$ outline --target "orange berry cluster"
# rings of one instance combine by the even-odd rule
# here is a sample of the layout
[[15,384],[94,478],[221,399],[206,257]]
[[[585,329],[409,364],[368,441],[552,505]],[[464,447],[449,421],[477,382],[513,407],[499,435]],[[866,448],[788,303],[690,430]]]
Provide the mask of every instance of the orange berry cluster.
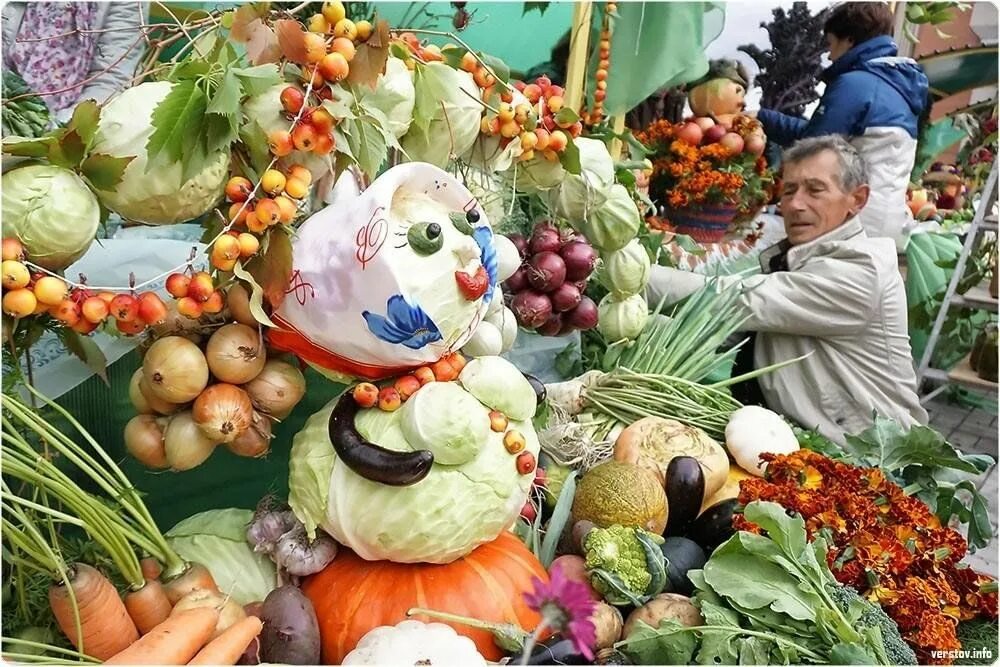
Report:
[[[333,132],[336,120],[323,106],[306,107],[298,121],[290,130],[282,129],[273,130],[267,136],[270,152],[277,157],[283,157],[295,150],[322,155],[329,154],[335,147]],[[296,117],[306,104],[305,91],[294,85],[289,85],[281,91],[280,98],[283,109],[290,118]],[[317,96],[322,99],[330,94],[330,88],[320,83],[320,87],[313,86]]]
[[380,388],[371,382],[363,382],[355,386],[352,391],[353,398],[361,408],[371,408],[376,406],[383,411],[395,411],[422,386],[431,382],[446,382],[455,380],[468,362],[460,353],[449,353],[432,365],[419,367],[412,373],[398,377],[392,384]]
[[[439,62],[444,60],[444,56],[441,49],[437,45],[431,44],[422,45],[418,37],[413,32],[404,32],[393,38],[395,42],[404,44],[415,57],[417,59],[424,62]],[[408,57],[405,61],[407,68],[411,71],[415,69],[416,60]]]
[[189,275],[185,273],[173,273],[168,276],[165,286],[168,293],[176,299],[178,313],[192,319],[196,319],[205,314],[218,314],[225,308],[225,299],[222,292],[215,287],[212,277],[209,273],[201,271]]
[[595,75],[595,81],[594,103],[587,119],[590,124],[597,124],[601,122],[604,112],[603,107],[606,96],[608,69],[610,65],[610,16],[615,13],[617,6],[615,2],[607,2],[598,47],[598,65]]
[[[570,137],[575,138],[581,136],[583,125],[579,120],[565,119],[561,122],[557,119],[557,115],[564,107],[564,90],[561,86],[553,85],[548,77],[543,75],[533,83],[515,82],[515,88],[523,94],[530,104],[530,113],[527,117],[528,122],[524,129],[529,130],[535,136],[534,140],[520,134],[523,151],[521,161],[529,160],[539,154],[548,161],[557,161],[569,142]],[[502,137],[504,136],[504,126],[502,122],[497,126],[494,121],[506,117],[509,103],[502,103],[497,116],[489,121],[489,127],[484,123],[482,130],[484,134],[495,134],[494,130],[499,129]],[[518,123],[523,105],[519,105],[514,111],[514,122]],[[508,133],[513,128],[508,127]]]
[[[308,194],[312,179],[311,171],[300,165],[292,165],[286,172],[270,168],[262,175],[260,185],[262,196],[253,198],[255,189],[251,181],[241,176],[234,176],[227,183],[225,191],[228,201],[232,202],[229,209],[229,219],[236,228],[245,228],[254,234],[261,234],[269,227],[279,223],[291,224],[298,213],[299,201]],[[251,256],[257,252],[258,246],[249,238],[242,238],[237,234],[237,246],[227,241],[221,249],[218,244],[225,237],[220,237],[212,248],[214,266],[222,270],[231,271],[237,259]]]
[[310,17],[307,22],[307,28],[309,32],[324,35],[332,34],[336,38],[342,37],[349,39],[353,42],[364,42],[371,36],[373,29],[372,24],[366,20],[354,22],[346,17],[346,9],[343,3],[338,0],[330,2],[324,2],[321,12]]
[[129,335],[141,333],[146,327],[164,322],[167,315],[166,306],[155,292],[133,293],[92,292],[82,288],[72,288],[61,278],[40,273],[32,275],[24,262],[25,250],[17,238],[4,238],[2,242],[2,265],[0,269],[3,290],[2,309],[8,315],[18,318],[46,314],[81,334],[89,334],[111,316],[119,332]]

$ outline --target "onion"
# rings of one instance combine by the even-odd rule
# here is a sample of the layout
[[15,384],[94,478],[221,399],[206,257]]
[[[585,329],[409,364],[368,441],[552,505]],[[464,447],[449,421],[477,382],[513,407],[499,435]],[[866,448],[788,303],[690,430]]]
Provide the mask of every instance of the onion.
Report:
[[545,251],[535,255],[529,260],[527,274],[530,285],[536,290],[542,292],[552,292],[565,282],[566,276],[566,265],[558,253]]
[[582,295],[579,289],[573,283],[564,283],[549,295],[552,302],[553,309],[558,312],[565,312],[574,309],[581,301]]
[[252,419],[252,425],[233,441],[225,445],[232,453],[242,457],[257,458],[265,456],[269,452],[272,433],[270,420],[254,411]]
[[588,281],[586,279],[582,280],[572,281],[572,284],[580,291],[581,295],[585,293],[587,287]]
[[294,366],[281,360],[270,360],[264,366],[258,376],[248,383],[243,388],[249,396],[255,409],[282,419],[291,411],[304,395],[306,387],[304,375]]
[[567,313],[567,322],[576,328],[583,330],[587,330],[596,326],[598,321],[598,306],[588,297],[584,296],[577,307]]
[[218,383],[206,388],[195,400],[192,409],[193,419],[205,436],[215,443],[228,443],[233,441],[252,424],[253,407],[249,395],[242,389],[232,384]]
[[150,327],[153,337],[157,339],[172,335],[181,336],[199,345],[202,340],[202,333],[203,324],[196,318],[191,318],[177,312],[177,299],[166,299],[167,314],[165,320],[161,323]]
[[143,362],[143,374],[152,396],[173,403],[185,403],[194,399],[203,391],[208,382],[209,369],[204,355],[198,346],[185,338],[178,336],[167,336],[156,341],[147,352]]
[[541,335],[546,336],[558,336],[563,327],[563,319],[561,314],[557,312],[553,312],[550,316],[536,331]]
[[523,326],[530,329],[535,329],[547,321],[552,312],[552,305],[550,299],[544,294],[529,290],[518,293],[515,297],[511,308],[519,322]]
[[254,379],[262,370],[266,362],[266,352],[261,337],[256,329],[243,324],[233,323],[224,326],[217,330],[208,341],[205,354],[209,370],[220,381],[232,384],[244,384]]
[[171,469],[178,471],[183,471],[191,469],[203,463],[213,452],[217,443],[206,436],[194,421],[192,411],[184,411],[171,418],[164,432],[164,443],[166,458]]
[[559,253],[565,264],[566,274],[566,280],[572,281],[585,280],[589,277],[595,267],[598,256],[597,251],[587,243],[580,241],[576,241],[564,245]]
[[226,303],[232,317],[237,322],[252,327],[256,328],[258,324],[250,309],[250,294],[246,288],[240,283],[236,282],[229,289],[226,294]]
[[559,231],[554,226],[541,226],[536,228],[529,242],[529,253],[533,255],[545,252],[555,252],[559,250],[561,243]]
[[527,268],[523,266],[519,268],[505,281],[504,286],[509,291],[517,293],[529,288],[529,285],[527,275]]
[[522,259],[527,255],[528,249],[528,241],[522,234],[511,234],[506,236],[517,249],[519,254]]
[[[137,385],[139,396],[154,413],[162,415],[170,415],[178,411],[182,406],[182,404],[177,404],[162,400],[156,397],[153,393],[148,382],[142,372],[142,367],[135,372],[140,376]],[[138,398],[132,402],[138,406]],[[131,384],[130,386],[130,398],[131,396]]]
[[171,467],[166,458],[163,429],[155,416],[143,414],[132,418],[126,425],[124,431],[124,439],[126,450],[141,463],[148,467],[156,469],[164,469]]

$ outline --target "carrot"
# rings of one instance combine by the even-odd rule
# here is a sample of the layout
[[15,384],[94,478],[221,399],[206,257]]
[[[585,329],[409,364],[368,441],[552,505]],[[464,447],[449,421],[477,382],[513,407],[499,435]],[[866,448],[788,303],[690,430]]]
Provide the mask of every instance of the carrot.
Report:
[[201,590],[218,591],[217,586],[210,572],[203,565],[196,563],[189,563],[187,568],[182,574],[166,583],[164,589],[170,603],[175,604],[183,597],[192,591]]
[[125,606],[140,634],[145,635],[170,615],[172,606],[160,582],[156,579],[147,579],[143,588],[127,593],[124,599]]
[[145,665],[183,665],[196,655],[209,639],[214,631],[218,618],[218,611],[210,608],[198,608],[170,617],[130,646],[107,660],[104,664]]
[[78,636],[73,602],[64,583],[54,584],[49,590],[49,603],[58,625],[76,648],[87,655],[103,661],[129,646],[139,638],[138,632],[114,586],[101,572],[86,564],[76,563],[71,567],[70,582],[79,612],[79,632]]
[[158,579],[162,571],[162,565],[154,558],[149,557],[141,559],[140,564],[143,577],[148,580],[151,579]]
[[218,637],[207,644],[188,664],[193,665],[234,665],[250,644],[260,633],[263,627],[263,622],[258,618],[250,616],[243,619],[230,627]]

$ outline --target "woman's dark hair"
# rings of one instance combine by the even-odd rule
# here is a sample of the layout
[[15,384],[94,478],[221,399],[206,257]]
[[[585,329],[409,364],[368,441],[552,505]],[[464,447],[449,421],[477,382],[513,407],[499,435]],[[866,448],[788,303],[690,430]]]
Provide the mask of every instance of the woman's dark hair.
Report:
[[831,34],[840,39],[849,39],[856,45],[876,37],[892,34],[893,30],[894,17],[888,5],[882,2],[844,2],[834,8],[824,24],[824,34]]

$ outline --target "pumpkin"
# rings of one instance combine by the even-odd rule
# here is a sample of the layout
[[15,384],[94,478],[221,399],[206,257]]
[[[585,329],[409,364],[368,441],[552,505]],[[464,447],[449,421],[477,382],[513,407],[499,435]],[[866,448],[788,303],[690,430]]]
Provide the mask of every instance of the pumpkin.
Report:
[[[406,612],[412,607],[421,607],[491,622],[514,623],[530,632],[540,623],[540,616],[526,605],[523,594],[532,591],[535,577],[547,583],[548,577],[540,562],[515,535],[504,531],[497,539],[479,547],[466,556],[447,564],[410,563],[406,564],[387,561],[366,561],[346,549],[325,569],[305,581],[301,588],[315,608],[320,628],[323,663],[338,664],[355,648],[366,633],[380,626],[392,626],[407,619]],[[488,660],[497,661],[504,655],[487,631],[449,623],[460,634],[473,640],[478,651]],[[428,622],[438,620],[418,616],[414,619]]]

